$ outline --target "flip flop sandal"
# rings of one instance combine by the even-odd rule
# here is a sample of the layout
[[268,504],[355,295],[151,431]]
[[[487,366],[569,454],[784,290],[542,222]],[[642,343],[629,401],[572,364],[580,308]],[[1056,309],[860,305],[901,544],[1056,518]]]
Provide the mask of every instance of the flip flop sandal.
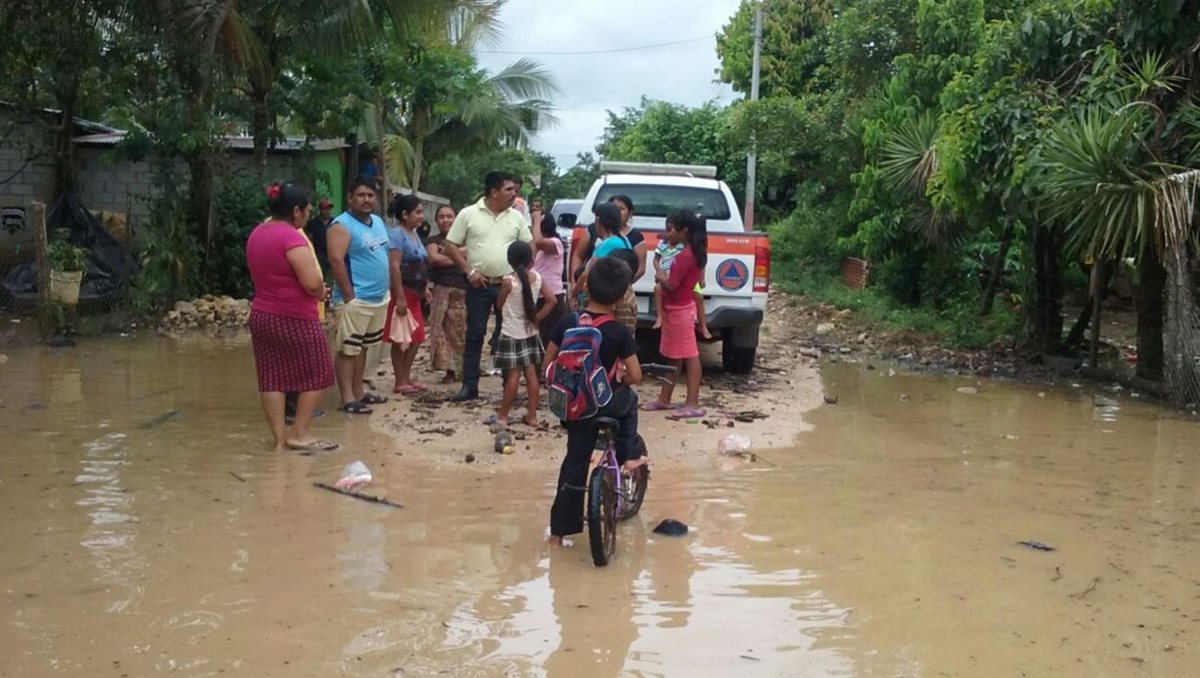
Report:
[[695,419],[705,416],[706,412],[703,408],[682,407],[671,414],[667,415],[667,418],[677,421],[689,419]]
[[405,395],[411,395],[422,391],[413,384],[407,384],[405,385],[394,386],[393,393]]
[[410,384],[413,389],[420,392],[427,391],[429,387],[419,382],[414,382]]
[[300,451],[332,451],[337,449],[341,446],[335,442],[321,440],[317,439],[309,443],[294,443],[288,442],[286,446],[290,449]]
[[343,412],[353,414],[371,414],[373,410],[360,401],[351,401],[340,406],[338,409]]
[[373,393],[367,393],[364,397],[360,399],[360,402],[367,405],[375,405],[387,403],[389,401],[386,397],[379,396]]
[[657,400],[641,405],[641,410],[651,412],[673,410],[677,409],[677,407],[668,403],[663,403]]

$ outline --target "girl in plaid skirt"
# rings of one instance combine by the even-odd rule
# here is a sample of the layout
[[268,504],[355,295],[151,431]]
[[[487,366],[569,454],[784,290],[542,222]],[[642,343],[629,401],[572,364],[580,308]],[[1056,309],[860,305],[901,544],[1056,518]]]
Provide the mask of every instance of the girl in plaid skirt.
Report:
[[[538,324],[555,309],[557,301],[551,289],[544,282],[540,274],[530,270],[533,262],[533,252],[529,244],[518,241],[511,244],[507,252],[507,259],[514,272],[505,278],[496,303],[501,312],[501,333],[494,359],[496,368],[504,371],[504,386],[502,400],[498,409],[486,422],[497,428],[506,427],[510,410],[524,374],[527,390],[528,410],[523,422],[534,427],[538,422],[539,389],[538,372],[545,352],[538,332]],[[544,302],[539,311],[535,302],[535,292]]]

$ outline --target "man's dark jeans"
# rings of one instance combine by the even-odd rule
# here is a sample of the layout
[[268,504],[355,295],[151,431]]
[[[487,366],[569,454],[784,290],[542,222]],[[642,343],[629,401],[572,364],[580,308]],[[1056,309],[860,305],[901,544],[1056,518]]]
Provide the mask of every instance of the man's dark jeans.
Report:
[[480,375],[480,364],[484,340],[487,329],[488,317],[493,314],[500,289],[499,285],[486,285],[482,288],[468,287],[465,300],[466,310],[466,330],[463,360],[463,377],[462,386],[464,390],[477,392]]

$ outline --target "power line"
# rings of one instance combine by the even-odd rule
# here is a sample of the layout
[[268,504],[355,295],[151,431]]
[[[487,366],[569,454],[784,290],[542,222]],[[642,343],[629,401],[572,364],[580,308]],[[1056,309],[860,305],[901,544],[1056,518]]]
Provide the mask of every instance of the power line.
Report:
[[707,35],[694,38],[639,46],[601,50],[581,51],[504,51],[476,50],[480,54],[513,55],[553,55],[557,56],[576,55],[594,55],[645,50],[709,40],[713,39],[714,35]]

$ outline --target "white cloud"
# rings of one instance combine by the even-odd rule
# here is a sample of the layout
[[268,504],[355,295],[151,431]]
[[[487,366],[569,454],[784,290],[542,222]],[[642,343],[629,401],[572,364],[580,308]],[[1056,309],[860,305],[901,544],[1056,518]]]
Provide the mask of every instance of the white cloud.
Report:
[[[552,73],[562,93],[555,101],[559,125],[536,136],[532,147],[552,155],[562,168],[573,164],[576,153],[592,151],[607,121],[606,109],[615,110],[637,105],[642,96],[693,106],[712,100],[729,101],[736,96],[729,87],[716,82],[718,63],[713,39],[644,50],[592,55],[555,55],[546,53],[616,49],[714,36],[735,12],[741,0],[608,0],[604,2],[509,0],[501,12],[502,33],[495,45],[481,45],[480,64],[494,73],[523,55],[536,60]],[[491,54],[487,50],[530,54]]]

